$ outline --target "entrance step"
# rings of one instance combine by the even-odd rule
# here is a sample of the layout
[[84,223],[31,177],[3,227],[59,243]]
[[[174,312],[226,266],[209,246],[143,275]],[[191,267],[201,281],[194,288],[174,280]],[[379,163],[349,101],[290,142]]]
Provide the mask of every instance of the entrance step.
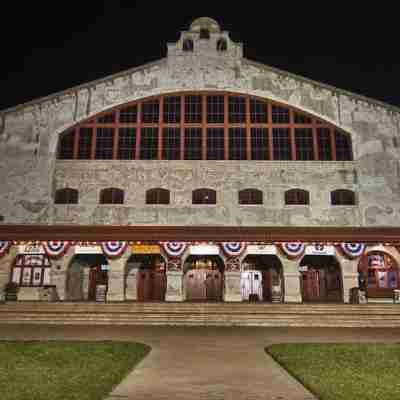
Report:
[[326,304],[262,304],[232,303],[45,303],[17,302],[17,303],[0,303],[0,324],[21,324],[92,325],[158,325],[181,326],[249,326],[272,327],[400,327],[400,305],[386,304],[350,305]]

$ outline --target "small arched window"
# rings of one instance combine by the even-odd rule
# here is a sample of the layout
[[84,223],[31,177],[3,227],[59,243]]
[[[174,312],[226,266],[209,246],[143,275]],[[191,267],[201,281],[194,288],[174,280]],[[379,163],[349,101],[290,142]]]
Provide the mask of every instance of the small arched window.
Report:
[[211,189],[199,189],[192,192],[192,204],[198,205],[201,204],[208,204],[215,205],[216,203],[216,191]]
[[354,192],[350,190],[337,190],[332,192],[331,193],[331,205],[336,206],[352,206],[356,204],[355,192]]
[[4,222],[4,216],[2,215],[0,215],[0,223]]
[[73,131],[64,134],[60,136],[59,140],[58,159],[63,160],[70,160],[74,158],[74,149],[75,135],[75,131]]
[[194,43],[192,39],[188,38],[183,41],[183,51],[188,52],[193,52],[194,48]]
[[170,191],[165,189],[157,188],[155,189],[151,189],[146,192],[146,204],[155,205],[166,205],[170,204]]
[[208,29],[204,28],[203,27],[200,31],[200,39],[210,39],[210,31]]
[[78,204],[78,199],[79,197],[78,190],[69,188],[64,188],[66,189],[60,189],[56,191],[55,196],[55,204]]
[[255,189],[246,189],[239,192],[239,204],[242,205],[262,205],[263,203],[263,195],[262,191]]
[[305,190],[297,189],[293,189],[286,192],[285,193],[285,204],[288,205],[309,205],[310,203],[310,199],[309,192]]
[[226,52],[227,50],[227,42],[225,38],[220,38],[217,43],[217,51],[222,52]]
[[100,204],[123,204],[124,202],[124,191],[120,189],[114,188],[106,188],[108,189],[103,189],[100,193]]

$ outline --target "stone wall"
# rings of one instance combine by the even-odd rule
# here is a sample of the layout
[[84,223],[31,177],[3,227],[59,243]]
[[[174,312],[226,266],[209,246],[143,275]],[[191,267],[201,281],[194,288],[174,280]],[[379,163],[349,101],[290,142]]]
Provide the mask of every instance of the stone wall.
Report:
[[[400,114],[399,109],[244,59],[242,45],[231,42],[227,33],[213,28],[210,40],[199,40],[197,23],[190,31],[182,33],[182,38],[176,43],[168,45],[168,58],[65,91],[33,102],[0,112],[0,211],[5,223],[36,223],[43,224],[71,222],[78,223],[154,223],[192,224],[216,222],[223,224],[255,225],[260,223],[279,225],[363,225],[396,226],[400,224],[400,136]],[[108,170],[111,177],[93,184],[93,175],[104,176],[104,165],[89,162],[81,173],[89,176],[82,181],[85,186],[81,206],[73,208],[53,208],[54,186],[77,182],[77,167],[54,162],[59,134],[74,125],[103,111],[121,104],[151,96],[182,91],[227,91],[252,95],[281,102],[305,111],[334,124],[351,134],[356,162],[352,164],[322,163],[308,164],[306,175],[293,173],[304,168],[300,163],[274,166],[266,164],[242,162],[240,167],[234,162],[222,162],[204,169],[201,163],[193,162],[192,168],[173,162],[168,166],[145,168],[138,161],[120,165]],[[148,185],[155,187],[164,180],[161,174],[168,169],[169,175],[166,180],[174,194],[174,204],[179,205],[179,211],[170,206],[167,211],[138,207],[142,200],[143,191],[138,191],[136,200],[133,196],[133,185],[144,180],[139,171],[145,171]],[[192,169],[205,186],[220,188],[224,198],[217,208],[196,210],[188,206]],[[246,174],[258,177],[251,182],[258,187],[262,186],[266,196],[266,208],[240,213],[235,212],[234,190],[248,185],[248,181],[242,179]],[[123,183],[131,193],[128,197],[132,206],[110,209],[96,207],[98,189],[114,178]],[[302,210],[283,210],[281,201],[282,191],[289,186],[304,186],[312,190],[314,207]],[[358,192],[359,208],[335,209],[327,206],[327,192],[338,182]],[[194,53],[182,52],[182,41],[187,35],[194,39]],[[228,40],[228,52],[217,52],[216,42],[221,36]],[[330,168],[335,171],[333,176],[327,175]],[[186,180],[182,188],[177,183]],[[66,173],[69,167],[72,171],[70,176]],[[320,195],[320,206],[315,205]],[[234,174],[243,169],[246,173]],[[125,172],[126,167],[130,172],[128,177]],[[82,218],[75,217],[82,211]]]

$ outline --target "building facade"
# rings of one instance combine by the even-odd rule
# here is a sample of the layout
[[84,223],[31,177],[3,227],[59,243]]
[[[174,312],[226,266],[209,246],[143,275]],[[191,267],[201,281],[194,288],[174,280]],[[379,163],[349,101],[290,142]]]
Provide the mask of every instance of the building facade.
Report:
[[400,110],[392,106],[244,59],[242,44],[234,43],[215,20],[201,17],[182,33],[179,42],[168,44],[167,58],[0,112],[0,295],[5,296],[5,286],[12,281],[19,287],[18,298],[24,300],[90,301],[106,297],[107,301],[184,301],[349,302],[352,288],[362,289],[368,299],[391,299],[400,285],[398,266],[400,262],[400,184]]

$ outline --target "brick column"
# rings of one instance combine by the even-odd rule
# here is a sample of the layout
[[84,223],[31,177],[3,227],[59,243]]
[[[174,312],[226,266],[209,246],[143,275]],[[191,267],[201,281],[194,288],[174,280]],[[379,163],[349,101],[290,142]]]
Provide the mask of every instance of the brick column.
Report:
[[241,263],[239,257],[230,257],[226,259],[224,278],[224,293],[223,298],[224,302],[242,302],[241,285]]
[[112,302],[121,302],[125,301],[125,274],[126,264],[131,254],[129,249],[127,249],[124,255],[119,258],[113,260],[109,259],[108,261],[109,265],[108,282],[107,301]]
[[298,267],[300,260],[290,260],[283,257],[279,257],[283,268],[284,288],[285,288],[284,299],[284,303],[301,303],[302,299],[300,283],[300,275]]
[[10,281],[10,277],[12,266],[13,263],[17,254],[17,246],[13,246],[9,249],[8,254],[7,254],[1,258],[0,259],[0,301],[3,301],[5,296],[4,289],[5,285]]
[[182,258],[168,258],[167,263],[167,273],[166,271],[167,279],[167,287],[165,301],[168,302],[180,302],[184,301],[183,284],[183,279]]
[[350,303],[350,289],[354,288],[359,286],[358,277],[358,267],[359,259],[351,260],[338,254],[337,259],[341,268],[343,287],[343,297],[344,303]]
[[68,271],[70,264],[72,260],[75,255],[74,246],[71,246],[66,253],[61,259],[57,260],[50,260],[51,264],[50,281],[51,285],[56,285],[56,296],[59,300],[63,301],[68,300],[66,290],[68,275]]

